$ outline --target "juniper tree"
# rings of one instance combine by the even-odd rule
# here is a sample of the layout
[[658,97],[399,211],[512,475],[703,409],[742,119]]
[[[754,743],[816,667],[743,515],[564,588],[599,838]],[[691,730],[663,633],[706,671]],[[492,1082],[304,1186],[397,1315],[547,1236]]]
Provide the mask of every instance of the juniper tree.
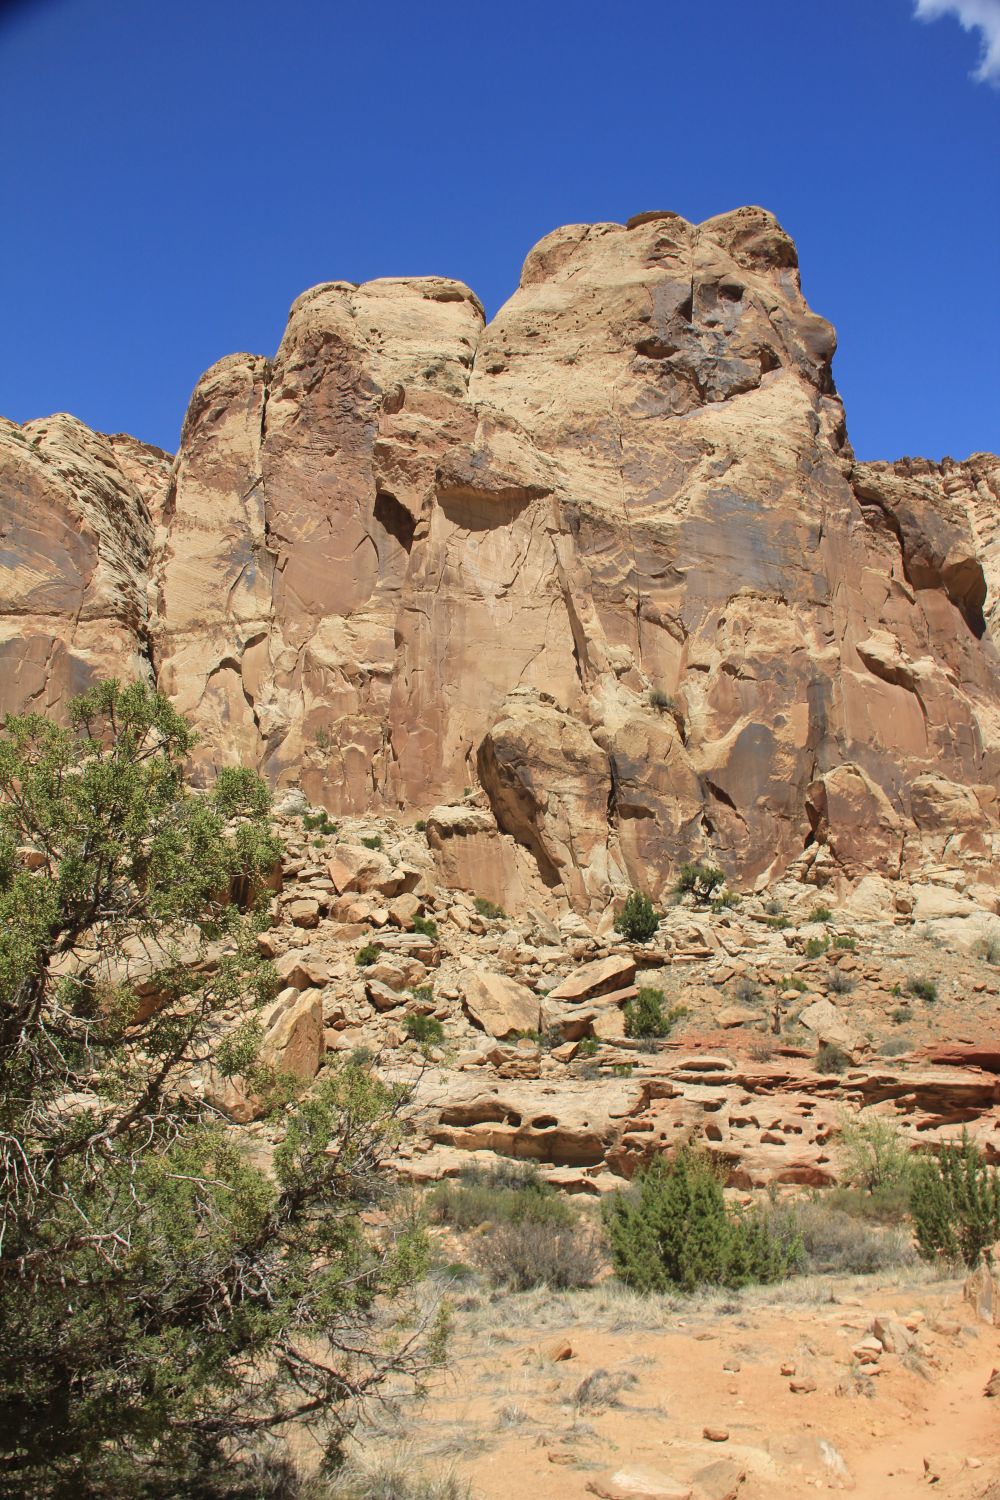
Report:
[[220,1013],[252,1008],[274,992],[274,972],[257,955],[264,881],[277,856],[266,786],[246,769],[221,770],[210,792],[193,792],[184,770],[194,735],[161,695],[111,681],[73,701],[65,728],[34,713],[5,719],[0,743],[0,1495],[26,1497],[262,1496],[268,1492],[269,1435],[300,1418],[312,1422],[332,1455],[356,1407],[393,1369],[415,1373],[436,1353],[415,1325],[384,1340],[374,1310],[413,1282],[423,1265],[420,1237],[404,1228],[374,1241],[359,1225],[358,1210],[376,1195],[385,1158],[398,1135],[403,1095],[356,1066],[332,1072],[284,1118],[269,1173],[249,1161],[238,1132],[199,1101],[190,1080],[213,1056],[227,1073],[259,1075],[251,1024],[216,1049]]

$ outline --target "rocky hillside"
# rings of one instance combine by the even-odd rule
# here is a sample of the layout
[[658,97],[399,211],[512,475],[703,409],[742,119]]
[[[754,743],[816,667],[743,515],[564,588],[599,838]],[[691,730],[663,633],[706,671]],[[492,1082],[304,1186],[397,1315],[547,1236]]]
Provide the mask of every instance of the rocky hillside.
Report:
[[150,674],[200,730],[205,762],[246,762],[339,815],[392,814],[426,819],[438,879],[520,910],[597,912],[633,884],[659,894],[683,859],[710,853],[744,889],[784,874],[851,885],[865,872],[917,882],[957,870],[965,887],[993,885],[998,837],[1000,460],[855,464],[831,370],[835,333],[802,299],[795,246],[769,213],[749,207],[694,225],[669,212],[554,231],[527,256],[518,290],[490,324],[467,286],[435,277],[321,284],[297,299],[275,359],[241,353],[219,361],[196,385],[175,459],[123,436],[101,437],[66,415],[0,430],[0,709],[57,708],[95,674]]

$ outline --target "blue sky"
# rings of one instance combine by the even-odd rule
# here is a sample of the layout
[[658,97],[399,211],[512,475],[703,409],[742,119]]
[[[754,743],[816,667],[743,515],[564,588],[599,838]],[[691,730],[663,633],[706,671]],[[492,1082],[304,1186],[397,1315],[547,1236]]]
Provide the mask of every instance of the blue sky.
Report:
[[211,362],[234,350],[274,353],[293,297],[316,281],[437,272],[467,280],[492,313],[514,289],[525,253],[544,233],[564,222],[619,220],[646,208],[671,208],[695,221],[750,201],[769,207],[798,241],[806,297],[840,332],[835,372],[860,457],[965,455],[1000,443],[1000,0],[918,0],[871,0],[524,0],[358,4],[301,0],[10,0],[0,8],[0,138],[4,143],[4,231],[0,238],[0,412],[18,421],[66,409],[101,430],[124,430],[173,450],[192,385]]

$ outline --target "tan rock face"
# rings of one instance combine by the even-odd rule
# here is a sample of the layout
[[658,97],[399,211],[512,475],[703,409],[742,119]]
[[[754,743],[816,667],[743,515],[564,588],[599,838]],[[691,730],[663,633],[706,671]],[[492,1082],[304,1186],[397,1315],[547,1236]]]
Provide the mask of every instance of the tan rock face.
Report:
[[58,713],[67,698],[85,689],[96,678],[115,675],[126,679],[150,673],[144,653],[147,624],[146,584],[153,537],[153,521],[169,471],[169,456],[124,436],[105,437],[64,414],[20,426],[0,420],[0,714],[31,708]]
[[747,207],[695,226],[672,214],[555,230],[527,256],[519,289],[488,327],[468,287],[438,278],[322,284],[297,299],[275,361],[244,354],[221,360],[197,384],[168,490],[157,500],[158,461],[138,446],[72,429],[85,484],[67,480],[67,437],[3,429],[18,563],[4,595],[9,707],[37,697],[57,705],[84,668],[141,669],[136,645],[149,641],[158,682],[200,729],[205,762],[248,762],[338,814],[404,807],[424,817],[440,877],[514,908],[565,903],[593,912],[633,884],[659,895],[682,860],[708,854],[743,884],[820,850],[852,880],[867,870],[892,878],[928,857],[971,863],[989,879],[996,864],[1000,759],[999,462],[855,464],[831,373],[834,332],[801,298],[795,247],[769,213]]

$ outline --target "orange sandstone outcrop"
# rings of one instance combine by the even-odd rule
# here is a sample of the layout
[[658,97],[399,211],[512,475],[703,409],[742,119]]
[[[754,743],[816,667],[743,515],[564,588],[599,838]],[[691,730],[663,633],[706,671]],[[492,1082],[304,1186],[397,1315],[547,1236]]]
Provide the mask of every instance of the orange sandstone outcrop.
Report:
[[[157,457],[59,418],[0,433],[4,519],[16,561],[1,596],[5,707],[58,702],[95,671],[148,670],[200,731],[205,762],[246,762],[337,813],[406,809],[428,819],[445,878],[511,905],[561,903],[595,911],[632,884],[659,893],[681,860],[708,854],[745,884],[821,855],[844,875],[913,873],[927,857],[972,865],[977,880],[990,879],[998,841],[1000,461],[985,453],[962,463],[855,464],[831,370],[835,333],[802,299],[794,244],[768,212],[746,207],[694,226],[670,212],[555,230],[527,256],[519,288],[490,324],[467,286],[437,277],[322,284],[297,299],[275,360],[239,354],[220,361],[196,386],[166,491]],[[74,472],[43,432],[70,423]]]

